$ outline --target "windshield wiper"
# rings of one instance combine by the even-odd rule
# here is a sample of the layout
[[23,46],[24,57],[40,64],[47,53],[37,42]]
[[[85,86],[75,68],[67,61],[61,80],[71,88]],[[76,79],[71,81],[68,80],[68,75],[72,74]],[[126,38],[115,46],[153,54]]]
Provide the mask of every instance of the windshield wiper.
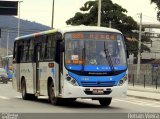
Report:
[[110,67],[112,72],[113,71],[114,72],[115,71],[114,66],[112,61],[111,56],[108,49],[106,48],[105,43],[104,41],[104,50],[106,57],[105,57],[108,62],[108,63]]

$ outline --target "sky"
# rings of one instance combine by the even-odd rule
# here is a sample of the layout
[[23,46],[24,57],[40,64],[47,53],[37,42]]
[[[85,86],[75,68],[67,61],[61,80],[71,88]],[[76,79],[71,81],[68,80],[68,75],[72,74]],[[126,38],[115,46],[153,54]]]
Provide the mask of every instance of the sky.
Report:
[[[20,18],[27,20],[37,22],[51,27],[52,7],[53,0],[22,0],[22,2],[20,2]],[[142,22],[153,22],[158,23],[156,19],[156,5],[154,4],[150,4],[150,0],[112,0],[113,3],[117,3],[128,11],[127,15],[133,17],[138,23],[140,20],[139,15],[137,14],[142,13]],[[53,25],[56,29],[58,27],[62,27],[66,26],[66,23],[65,23],[67,20],[75,15],[75,13],[80,11],[79,8],[83,6],[85,2],[90,1],[88,0],[54,0],[54,20]]]

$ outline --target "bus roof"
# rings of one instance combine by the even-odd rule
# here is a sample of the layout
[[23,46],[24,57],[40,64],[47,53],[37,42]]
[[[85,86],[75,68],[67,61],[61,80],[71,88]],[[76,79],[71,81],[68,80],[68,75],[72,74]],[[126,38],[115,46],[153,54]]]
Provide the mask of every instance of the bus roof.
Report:
[[68,32],[81,31],[100,31],[109,32],[113,32],[122,34],[120,31],[112,28],[103,27],[93,26],[89,26],[82,25],[78,26],[69,26],[61,28],[54,29],[40,32],[27,35],[19,37],[18,37],[14,40],[18,40],[26,38],[40,36],[41,35],[50,34],[55,32],[59,32],[63,34]]
[[63,28],[57,30],[63,34],[67,32],[81,31],[99,31],[112,32],[121,33],[121,32],[115,29],[111,28],[104,27],[92,26],[86,26],[82,25],[78,26],[70,26]]

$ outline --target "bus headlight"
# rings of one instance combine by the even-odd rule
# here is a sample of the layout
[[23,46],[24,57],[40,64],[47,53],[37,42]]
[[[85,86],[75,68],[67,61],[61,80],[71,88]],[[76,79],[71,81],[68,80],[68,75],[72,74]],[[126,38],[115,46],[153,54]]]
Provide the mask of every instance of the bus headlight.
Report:
[[68,82],[75,86],[78,86],[78,84],[76,80],[69,76],[67,76],[66,79]]
[[66,77],[67,81],[71,81],[71,77],[68,76]]
[[77,86],[77,83],[75,79],[72,79],[71,82],[72,85]]
[[127,80],[128,79],[127,76],[126,74],[122,79],[121,78],[118,84],[118,86],[122,86]]

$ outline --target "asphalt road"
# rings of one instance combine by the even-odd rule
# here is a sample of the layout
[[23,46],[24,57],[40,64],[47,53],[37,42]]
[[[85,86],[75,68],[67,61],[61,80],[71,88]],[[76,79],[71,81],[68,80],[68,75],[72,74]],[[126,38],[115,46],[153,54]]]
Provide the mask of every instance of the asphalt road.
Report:
[[81,113],[97,114],[116,113],[127,113],[125,114],[134,113],[159,113],[160,111],[160,102],[153,100],[148,100],[130,97],[122,98],[117,98],[113,99],[111,105],[108,107],[101,107],[98,101],[94,101],[87,99],[79,99],[74,102],[68,103],[69,104],[64,104],[60,106],[50,105],[52,104],[48,103],[47,97],[39,97],[39,99],[35,101],[27,100],[27,101],[22,99],[21,96],[21,94],[15,91],[12,87],[12,83],[10,81],[8,84],[4,84],[0,83],[0,112],[3,113],[50,113],[70,113],[74,114]]

